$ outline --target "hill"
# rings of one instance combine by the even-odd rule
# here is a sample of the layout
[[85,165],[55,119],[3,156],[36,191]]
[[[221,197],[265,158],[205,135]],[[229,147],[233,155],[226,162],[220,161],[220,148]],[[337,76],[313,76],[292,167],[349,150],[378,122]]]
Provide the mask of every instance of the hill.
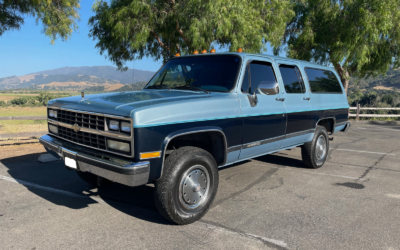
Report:
[[134,83],[139,82],[145,81],[149,81],[152,76],[153,76],[155,72],[139,70],[128,69],[127,71],[123,72],[117,70],[117,68],[110,66],[95,66],[91,67],[87,66],[82,67],[66,67],[50,70],[41,71],[29,74],[32,75],[32,74],[55,75],[84,75],[93,76],[106,79],[119,81],[122,84],[132,84],[132,78],[134,78]]
[[352,78],[350,80],[350,89],[349,87],[350,92],[353,92],[357,90],[381,90],[400,91],[400,68],[395,69],[391,68],[386,74],[385,76],[381,75],[376,77],[375,78],[371,77],[367,79],[363,78],[362,79]]
[[22,76],[15,76],[0,78],[0,90],[29,88],[32,89],[59,90],[84,90],[89,88],[91,92],[101,88],[104,91],[113,91],[122,87],[126,84],[129,84],[141,82],[148,82],[154,74],[154,72],[130,69],[126,72],[117,71],[115,67],[107,66],[98,66],[94,67],[67,67],[51,70],[42,71]]

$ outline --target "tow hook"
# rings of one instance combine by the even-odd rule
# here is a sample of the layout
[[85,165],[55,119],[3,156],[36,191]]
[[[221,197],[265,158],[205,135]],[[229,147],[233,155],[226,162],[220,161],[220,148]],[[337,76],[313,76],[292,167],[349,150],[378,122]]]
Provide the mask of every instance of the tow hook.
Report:
[[335,139],[332,137],[330,137],[329,140],[332,141]]

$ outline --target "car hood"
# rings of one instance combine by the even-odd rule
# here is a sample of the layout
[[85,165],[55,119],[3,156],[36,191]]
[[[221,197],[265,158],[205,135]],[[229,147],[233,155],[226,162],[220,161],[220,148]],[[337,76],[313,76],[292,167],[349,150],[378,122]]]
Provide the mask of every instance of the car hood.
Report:
[[122,92],[88,95],[83,98],[80,96],[74,96],[51,100],[48,104],[49,107],[57,107],[76,110],[101,113],[113,115],[118,115],[128,117],[132,117],[132,112],[137,109],[143,108],[143,107],[188,100],[193,100],[193,98],[209,98],[213,95],[202,92],[187,91],[185,90],[141,90],[143,91]]

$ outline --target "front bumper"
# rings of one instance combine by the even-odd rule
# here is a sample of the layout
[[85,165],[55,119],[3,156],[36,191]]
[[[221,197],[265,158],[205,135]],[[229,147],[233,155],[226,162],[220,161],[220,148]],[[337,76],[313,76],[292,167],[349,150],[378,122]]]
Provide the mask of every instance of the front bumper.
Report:
[[78,146],[73,144],[56,138],[49,135],[40,136],[39,142],[45,147],[48,152],[63,158],[66,156],[76,160],[77,164],[77,171],[89,172],[115,182],[130,186],[139,186],[148,183],[149,178],[150,164],[148,161],[144,162],[132,163],[125,159],[117,157],[113,155],[104,153]]

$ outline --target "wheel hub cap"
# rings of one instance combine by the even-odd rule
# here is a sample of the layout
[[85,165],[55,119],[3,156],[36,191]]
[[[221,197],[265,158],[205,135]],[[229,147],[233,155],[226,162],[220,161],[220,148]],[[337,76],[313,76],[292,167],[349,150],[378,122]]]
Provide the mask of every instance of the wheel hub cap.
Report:
[[210,181],[208,172],[206,168],[199,165],[197,165],[192,167],[183,175],[180,186],[180,192],[179,197],[182,205],[183,205],[187,208],[192,209],[198,207],[206,198],[208,194],[209,184]]
[[318,139],[316,145],[316,157],[318,161],[319,161],[323,160],[326,154],[327,148],[326,141],[325,137],[321,135]]

